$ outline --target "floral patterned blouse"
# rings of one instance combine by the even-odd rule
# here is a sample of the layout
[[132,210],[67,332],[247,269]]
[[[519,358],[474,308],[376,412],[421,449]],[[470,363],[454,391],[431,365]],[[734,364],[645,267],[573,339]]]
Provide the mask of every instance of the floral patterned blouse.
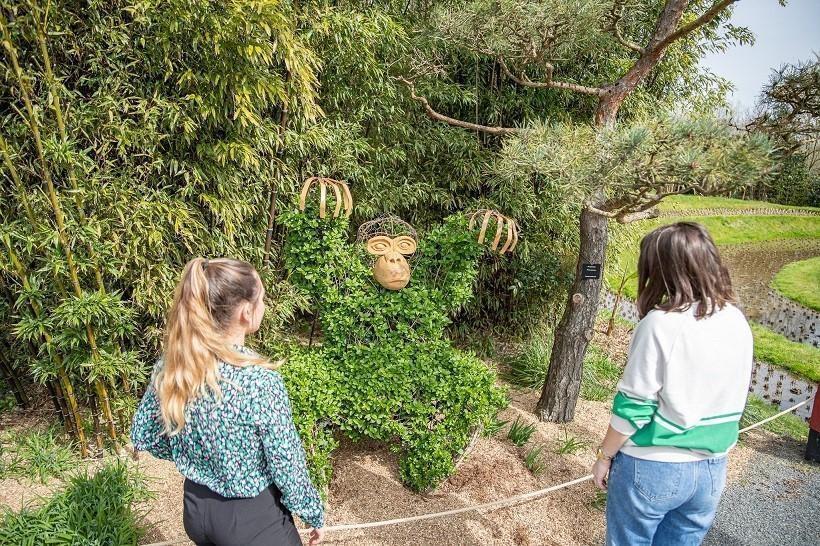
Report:
[[[219,362],[221,399],[211,396],[200,397],[186,406],[186,422],[183,431],[170,437],[164,433],[154,381],[162,365],[161,359],[155,367],[151,382],[135,414],[131,437],[135,449],[149,452],[156,457],[173,461],[181,474],[192,481],[205,486],[225,497],[253,498],[274,482],[281,492],[283,504],[306,523],[319,529],[324,524],[324,506],[309,477],[301,440],[293,424],[290,403],[282,378],[277,372],[258,366],[239,367]],[[242,346],[240,352],[251,353]]]

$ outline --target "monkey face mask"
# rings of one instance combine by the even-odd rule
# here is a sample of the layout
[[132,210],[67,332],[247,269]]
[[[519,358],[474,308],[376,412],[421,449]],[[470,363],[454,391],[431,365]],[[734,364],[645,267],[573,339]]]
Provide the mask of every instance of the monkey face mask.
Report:
[[390,290],[399,290],[407,286],[411,275],[410,267],[405,257],[413,254],[417,248],[417,243],[411,236],[403,235],[393,238],[382,235],[368,239],[366,247],[369,253],[378,257],[373,267],[373,275],[377,282],[383,287]]

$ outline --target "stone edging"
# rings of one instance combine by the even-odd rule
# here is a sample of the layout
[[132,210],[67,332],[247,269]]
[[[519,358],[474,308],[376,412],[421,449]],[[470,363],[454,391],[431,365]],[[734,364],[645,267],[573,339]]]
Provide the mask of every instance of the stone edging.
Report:
[[728,208],[707,208],[703,209],[665,210],[659,211],[659,217],[689,217],[712,216],[806,216],[811,217],[816,216],[820,216],[820,211],[808,209],[794,209],[760,208],[738,209]]

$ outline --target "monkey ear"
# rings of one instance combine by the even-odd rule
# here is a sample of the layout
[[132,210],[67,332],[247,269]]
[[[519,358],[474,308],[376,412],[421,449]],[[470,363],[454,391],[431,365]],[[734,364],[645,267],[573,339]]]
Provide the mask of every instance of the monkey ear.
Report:
[[389,237],[381,235],[379,236],[375,236],[368,240],[366,244],[366,250],[371,254],[379,256],[387,253],[393,247],[393,240]]
[[400,253],[404,255],[410,255],[414,253],[417,249],[417,242],[410,236],[403,235],[396,237],[393,241],[393,248]]

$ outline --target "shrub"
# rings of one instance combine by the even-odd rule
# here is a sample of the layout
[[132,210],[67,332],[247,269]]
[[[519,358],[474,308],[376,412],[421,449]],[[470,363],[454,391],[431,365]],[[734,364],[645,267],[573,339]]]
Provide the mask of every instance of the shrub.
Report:
[[306,213],[282,215],[289,229],[285,257],[291,281],[316,308],[324,337],[322,348],[294,350],[283,370],[292,397],[298,425],[319,484],[327,484],[330,476],[329,456],[336,444],[331,435],[331,426],[354,440],[368,438],[385,442],[399,455],[400,474],[405,483],[415,490],[430,490],[453,471],[453,458],[463,451],[475,429],[488,426],[506,401],[503,391],[494,385],[495,374],[473,354],[456,350],[443,335],[452,315],[471,298],[480,248],[462,216],[452,217],[420,239],[410,284],[400,291],[389,291],[375,285],[361,244],[347,243],[348,219],[321,220],[311,208]]
[[27,507],[18,512],[6,511],[0,521],[0,544],[32,544],[136,545],[144,533],[142,524],[143,516],[135,507],[136,503],[149,497],[142,477],[121,462],[103,467],[93,476],[85,474],[72,478],[69,484],[39,507]]

